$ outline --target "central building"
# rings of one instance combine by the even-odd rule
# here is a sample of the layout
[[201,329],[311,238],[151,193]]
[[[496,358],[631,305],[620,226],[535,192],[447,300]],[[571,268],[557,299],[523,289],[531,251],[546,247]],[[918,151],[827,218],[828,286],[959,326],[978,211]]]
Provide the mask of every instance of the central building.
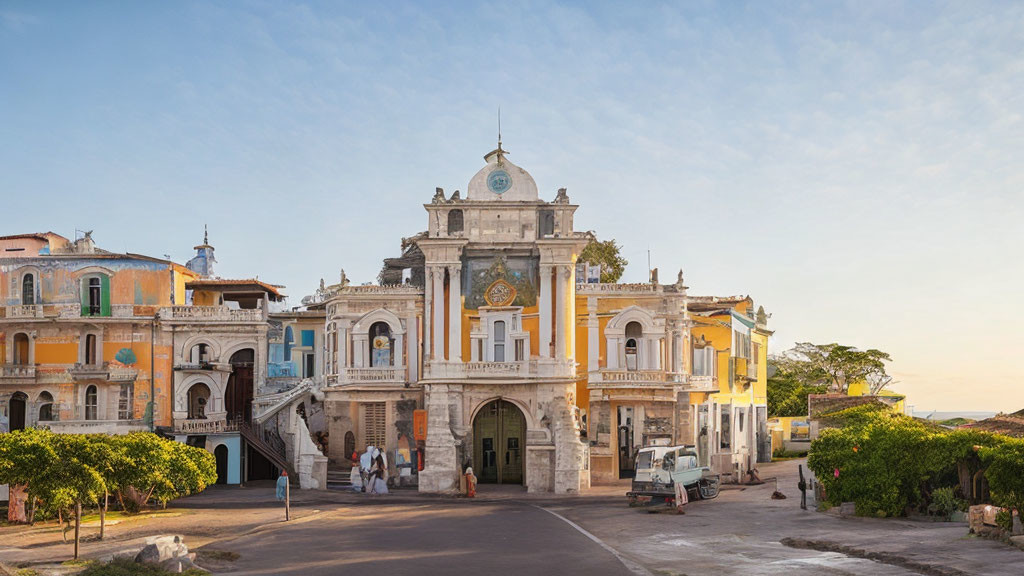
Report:
[[[420,491],[443,492],[455,489],[465,467],[471,465],[481,482],[525,485],[529,491],[572,493],[589,484],[587,448],[580,438],[576,406],[575,263],[589,237],[572,229],[575,209],[562,189],[551,202],[541,200],[533,177],[507,159],[500,145],[485,157],[486,164],[470,181],[465,198],[457,191],[448,198],[440,188],[426,208],[428,219],[427,231],[403,242],[403,257],[387,260],[378,285],[352,287],[344,277],[327,291],[328,370],[326,396],[331,438],[330,458],[338,463],[369,444],[389,448],[399,483],[417,481]],[[416,412],[420,413],[420,431],[416,431]]]

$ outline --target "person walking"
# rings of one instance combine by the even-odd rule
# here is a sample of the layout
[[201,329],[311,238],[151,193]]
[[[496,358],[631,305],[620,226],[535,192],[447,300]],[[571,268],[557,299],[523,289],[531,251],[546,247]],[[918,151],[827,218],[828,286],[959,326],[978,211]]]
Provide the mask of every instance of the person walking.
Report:
[[388,493],[387,482],[387,466],[381,453],[378,451],[374,461],[373,470],[371,474],[371,485],[370,489],[372,494],[379,495]]
[[371,445],[366,447],[366,451],[359,457],[359,469],[361,480],[362,492],[370,492],[369,479],[370,471],[373,464],[373,452],[376,448]]

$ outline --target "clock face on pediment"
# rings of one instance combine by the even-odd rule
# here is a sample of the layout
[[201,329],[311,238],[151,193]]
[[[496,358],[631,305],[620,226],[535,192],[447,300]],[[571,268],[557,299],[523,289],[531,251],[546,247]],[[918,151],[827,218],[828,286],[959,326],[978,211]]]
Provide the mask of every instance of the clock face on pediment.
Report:
[[490,172],[487,178],[487,186],[490,191],[496,194],[501,194],[508,190],[512,184],[510,175],[503,169],[499,168]]

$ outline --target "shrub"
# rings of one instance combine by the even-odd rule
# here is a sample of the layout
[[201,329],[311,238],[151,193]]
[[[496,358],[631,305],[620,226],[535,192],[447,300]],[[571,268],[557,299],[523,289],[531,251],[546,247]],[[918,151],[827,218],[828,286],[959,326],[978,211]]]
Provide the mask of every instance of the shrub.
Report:
[[965,501],[956,497],[954,487],[943,487],[937,489],[932,492],[931,497],[932,501],[928,508],[929,513],[933,515],[940,516],[948,520],[954,512],[966,510],[967,506]]
[[[116,558],[108,563],[92,563],[78,576],[169,576],[173,573],[154,564],[136,563],[130,558]],[[190,569],[180,573],[189,576],[207,576],[207,572],[194,569]]]
[[998,445],[983,446],[979,451],[982,461],[986,467],[986,473],[994,503],[1004,507],[1024,510],[1024,439],[1008,438]]

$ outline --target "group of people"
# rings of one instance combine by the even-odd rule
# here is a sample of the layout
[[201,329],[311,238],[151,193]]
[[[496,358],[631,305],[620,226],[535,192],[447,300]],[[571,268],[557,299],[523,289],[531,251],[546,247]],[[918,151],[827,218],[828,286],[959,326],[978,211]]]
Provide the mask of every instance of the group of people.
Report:
[[365,492],[371,495],[388,494],[387,484],[388,472],[386,456],[383,450],[373,446],[368,446],[361,456],[357,452],[353,452],[351,459],[359,465],[352,468],[350,480],[354,490],[360,492]]

